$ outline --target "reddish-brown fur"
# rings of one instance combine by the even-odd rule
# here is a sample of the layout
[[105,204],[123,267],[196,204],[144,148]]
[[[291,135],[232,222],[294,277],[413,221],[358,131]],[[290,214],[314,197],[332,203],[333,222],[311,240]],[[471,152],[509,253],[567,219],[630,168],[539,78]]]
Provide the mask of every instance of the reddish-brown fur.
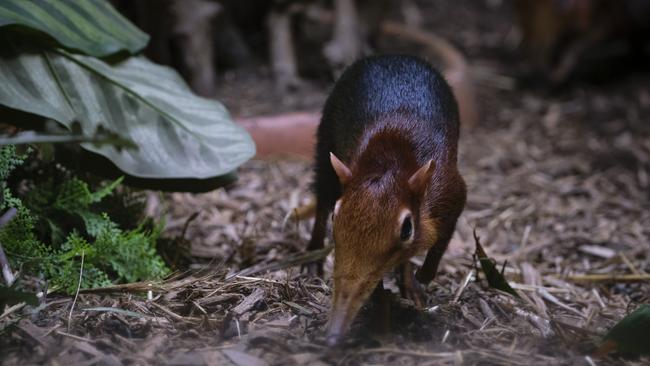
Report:
[[[448,86],[436,71],[418,59],[402,56],[384,56],[363,60],[350,67],[340,79],[326,104],[318,134],[316,172],[317,213],[310,248],[322,248],[328,215],[337,203],[333,221],[333,232],[335,244],[334,291],[329,331],[330,342],[335,342],[347,329],[358,311],[387,271],[406,264],[411,257],[428,250],[424,266],[417,272],[417,279],[426,283],[432,279],[453,232],[457,218],[463,209],[465,198],[465,185],[456,167],[458,131],[458,114],[455,101]],[[407,220],[412,228],[406,238],[401,238]],[[402,286],[408,290],[410,283]]]

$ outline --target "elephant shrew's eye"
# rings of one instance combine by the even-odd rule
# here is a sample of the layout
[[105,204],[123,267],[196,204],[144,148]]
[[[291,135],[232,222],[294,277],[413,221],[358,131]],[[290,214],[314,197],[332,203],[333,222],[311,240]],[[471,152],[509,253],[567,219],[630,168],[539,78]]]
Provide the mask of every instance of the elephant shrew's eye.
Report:
[[406,215],[403,220],[400,233],[400,240],[405,241],[409,240],[412,236],[413,232],[413,227],[411,215]]

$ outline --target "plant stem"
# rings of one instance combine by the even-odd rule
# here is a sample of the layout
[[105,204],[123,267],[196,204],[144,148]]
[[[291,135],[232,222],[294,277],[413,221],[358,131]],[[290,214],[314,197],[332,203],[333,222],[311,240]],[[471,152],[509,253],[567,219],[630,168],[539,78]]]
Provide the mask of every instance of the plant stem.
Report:
[[[11,286],[15,280],[15,278],[9,264],[8,259],[6,256],[1,243],[0,244],[0,266],[2,270],[3,277],[8,286]],[[4,214],[0,218],[0,229],[5,225],[16,215],[17,211],[16,209],[12,207]]]

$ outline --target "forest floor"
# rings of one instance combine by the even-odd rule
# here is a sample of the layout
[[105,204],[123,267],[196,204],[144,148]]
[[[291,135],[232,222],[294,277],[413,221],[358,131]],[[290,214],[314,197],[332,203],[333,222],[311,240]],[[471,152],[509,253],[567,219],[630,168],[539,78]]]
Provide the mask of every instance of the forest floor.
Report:
[[[195,365],[380,364],[421,365],[456,364],[566,365],[645,364],[650,360],[626,360],[592,355],[601,337],[618,321],[641,304],[650,302],[650,282],[623,282],[615,276],[650,273],[650,122],[650,75],[629,74],[604,84],[576,84],[558,93],[514,87],[509,41],[510,17],[501,5],[469,5],[465,2],[432,2],[422,10],[431,15],[426,24],[459,46],[470,60],[477,82],[481,120],[476,128],[463,131],[460,143],[460,168],[469,188],[468,202],[435,280],[428,287],[426,309],[418,310],[395,293],[388,334],[374,331],[372,311],[363,311],[343,346],[331,350],[323,344],[331,291],[331,257],[327,262],[323,280],[301,274],[299,266],[285,267],[287,261],[301,254],[309,238],[311,222],[292,223],[282,230],[283,217],[294,207],[310,200],[311,167],[308,161],[293,159],[248,162],[241,170],[239,182],[234,187],[201,194],[164,194],[160,206],[168,221],[166,235],[171,238],[181,236],[188,218],[198,213],[178,243],[190,246],[195,270],[156,284],[134,284],[105,291],[80,293],[72,312],[73,297],[52,295],[39,311],[17,309],[1,321],[16,321],[15,331],[0,342],[2,364],[104,365],[137,364]],[[327,88],[310,85],[308,99],[297,94],[281,100],[260,88],[271,81],[250,79],[226,83],[221,92],[240,99],[223,98],[236,115],[254,104],[254,114],[320,108]],[[505,266],[505,276],[522,297],[521,301],[488,287],[481,272],[476,280],[473,229],[477,232],[488,255]]]

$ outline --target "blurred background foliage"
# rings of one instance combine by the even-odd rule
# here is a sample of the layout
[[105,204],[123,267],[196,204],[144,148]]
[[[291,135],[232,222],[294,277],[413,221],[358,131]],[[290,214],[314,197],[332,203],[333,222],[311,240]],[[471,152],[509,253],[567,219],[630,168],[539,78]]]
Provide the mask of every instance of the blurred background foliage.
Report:
[[[266,67],[273,76],[279,89],[286,91],[299,86],[302,79],[332,81],[345,65],[363,55],[397,49],[398,45],[386,45],[386,22],[396,21],[410,29],[420,29],[427,20],[416,0],[139,0],[110,0],[120,11],[152,37],[144,53],[155,61],[172,66],[181,73],[197,93],[211,97],[218,93],[218,76],[233,70],[250,70],[256,67]],[[519,70],[514,70],[520,81],[556,86],[582,78],[600,78],[612,72],[612,61],[627,60],[639,65],[648,60],[648,41],[650,37],[650,5],[644,0],[495,0],[486,2],[495,6],[505,2],[512,6],[511,20],[515,26],[508,35],[507,43],[519,50]]]

